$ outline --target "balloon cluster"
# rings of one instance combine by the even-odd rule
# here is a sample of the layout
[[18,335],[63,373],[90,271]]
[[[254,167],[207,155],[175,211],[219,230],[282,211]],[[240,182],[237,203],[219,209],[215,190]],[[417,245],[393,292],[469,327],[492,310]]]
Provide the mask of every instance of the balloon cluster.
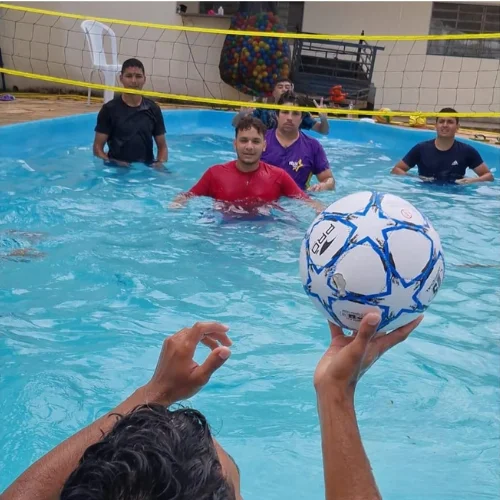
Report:
[[[270,96],[278,78],[289,76],[290,68],[290,51],[289,44],[281,38],[259,36],[253,37],[247,36],[227,35],[221,53],[221,57],[219,67],[221,78],[227,84],[246,94],[256,96]],[[250,31],[273,32],[285,32],[285,28],[279,22],[279,18],[271,12],[265,12],[251,15],[239,13],[232,18],[230,29]]]

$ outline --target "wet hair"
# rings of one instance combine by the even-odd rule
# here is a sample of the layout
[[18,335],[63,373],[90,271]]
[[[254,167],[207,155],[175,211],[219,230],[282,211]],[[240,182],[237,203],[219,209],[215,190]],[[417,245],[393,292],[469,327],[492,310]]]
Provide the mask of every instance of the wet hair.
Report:
[[145,76],[145,70],[144,66],[142,62],[135,58],[130,58],[125,61],[122,65],[121,71],[122,75],[128,68],[137,68],[141,69],[142,72]]
[[[283,93],[278,101],[277,105],[292,104],[299,106],[305,106],[305,103],[303,98],[294,92],[292,91],[288,91],[284,93]],[[279,110],[280,112],[283,110]]]
[[259,119],[250,114],[240,119],[236,127],[235,136],[237,137],[239,132],[253,128],[259,133],[259,135],[265,136],[266,131],[267,129],[263,122]]
[[[445,107],[438,112],[441,113],[446,113],[450,114],[457,113],[457,111],[453,108],[449,107]],[[459,119],[460,118],[456,117],[455,118],[457,125],[459,124]],[[440,117],[436,117],[436,123],[438,121]]]
[[201,413],[193,409],[183,408],[172,410],[162,405],[141,405],[125,416],[121,416],[111,431],[98,442],[90,446],[84,453],[77,467],[68,478],[61,492],[59,500],[236,500],[234,488],[225,478],[206,419]]
[[293,88],[293,84],[292,80],[286,77],[281,77],[277,79],[274,85],[275,88],[278,84],[286,82],[290,83],[292,86]]

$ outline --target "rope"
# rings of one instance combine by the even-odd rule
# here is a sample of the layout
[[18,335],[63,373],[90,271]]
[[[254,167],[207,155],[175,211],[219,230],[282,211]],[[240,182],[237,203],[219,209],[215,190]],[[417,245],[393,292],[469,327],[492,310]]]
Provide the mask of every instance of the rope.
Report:
[[0,8],[50,16],[63,17],[71,19],[85,20],[89,19],[107,24],[119,24],[123,25],[166,30],[186,31],[190,32],[226,35],[270,37],[293,39],[322,40],[350,40],[357,41],[361,40],[370,41],[392,41],[411,40],[415,41],[448,40],[500,39],[500,33],[458,34],[434,35],[358,35],[336,34],[313,34],[248,31],[171,25],[106,18],[47,10],[0,3]]
[[[3,68],[0,68],[0,73],[10,74],[9,75],[51,82],[88,88],[99,90],[111,90],[115,92],[137,94],[150,97],[162,98],[179,101],[186,101],[232,107],[241,107],[242,102],[238,101],[212,98],[208,98],[166,93],[153,91],[128,89],[120,87],[98,84],[31,73]],[[340,114],[378,116],[417,116],[428,117],[449,116],[449,114],[436,112],[402,111],[377,111],[346,109],[338,109],[280,105],[254,102],[248,102],[249,107],[260,108],[276,110],[280,109],[287,110],[297,110],[305,112],[320,113],[325,113],[331,115]],[[463,118],[496,118],[500,117],[500,112],[485,112],[463,113],[458,112],[453,114],[454,117]]]

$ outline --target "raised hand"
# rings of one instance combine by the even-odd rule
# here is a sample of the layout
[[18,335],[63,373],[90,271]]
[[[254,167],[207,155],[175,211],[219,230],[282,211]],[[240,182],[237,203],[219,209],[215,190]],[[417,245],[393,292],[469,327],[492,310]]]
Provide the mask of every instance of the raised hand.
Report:
[[314,384],[318,392],[326,387],[330,391],[334,388],[339,390],[342,395],[353,395],[356,384],[365,371],[382,355],[397,344],[405,340],[423,319],[423,315],[419,317],[410,323],[387,334],[383,333],[376,333],[381,319],[379,313],[368,313],[362,319],[359,330],[350,336],[345,336],[341,328],[329,322],[331,337],[331,344],[317,365],[314,376]]
[[315,105],[318,109],[318,113],[320,117],[324,117],[327,118],[327,113],[321,112],[320,110],[325,108],[326,107],[324,104],[324,99],[322,96],[319,103],[315,100],[313,98],[313,101]]
[[[150,382],[145,386],[148,396],[158,401],[162,401],[168,404],[189,398],[196,394],[209,380],[213,373],[224,364],[231,354],[229,347],[233,344],[227,335],[228,327],[216,322],[199,322],[189,328],[184,328],[165,340],[154,374]],[[193,357],[199,342],[212,349],[205,361],[200,365],[194,361]]]

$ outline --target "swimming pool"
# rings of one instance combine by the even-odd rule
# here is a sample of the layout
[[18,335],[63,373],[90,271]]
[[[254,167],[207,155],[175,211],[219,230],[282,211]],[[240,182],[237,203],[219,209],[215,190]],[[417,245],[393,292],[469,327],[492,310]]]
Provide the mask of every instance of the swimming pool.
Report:
[[[230,325],[234,345],[232,357],[204,391],[194,398],[193,404],[206,414],[219,439],[242,468],[243,497],[271,500],[323,499],[323,479],[319,431],[312,380],[313,371],[328,342],[326,323],[301,290],[297,261],[301,239],[314,215],[309,208],[289,199],[281,204],[287,211],[271,220],[222,222],[210,213],[211,201],[196,198],[184,211],[168,211],[168,202],[180,191],[191,186],[210,164],[233,158],[230,113],[210,111],[173,111],[165,113],[171,161],[168,174],[137,166],[131,170],[108,169],[92,157],[91,146],[95,114],[0,128],[0,230],[17,230],[46,233],[33,247],[47,256],[28,262],[0,260],[0,452],[0,492],[37,457],[112,407],[151,376],[164,336],[200,319],[215,319]],[[389,175],[390,167],[417,141],[434,136],[431,132],[403,130],[381,125],[332,120],[330,136],[322,139],[337,180],[337,193],[320,193],[318,197],[325,201],[370,188],[403,196],[426,213],[440,233],[447,260],[447,277],[418,332],[371,368],[357,390],[357,406],[361,432],[384,499],[498,499],[500,462],[498,452],[500,427],[499,354],[500,269],[460,266],[464,264],[499,264],[499,184],[436,187]],[[498,177],[499,149],[472,142]],[[0,250],[30,243],[22,238],[1,234]]]

